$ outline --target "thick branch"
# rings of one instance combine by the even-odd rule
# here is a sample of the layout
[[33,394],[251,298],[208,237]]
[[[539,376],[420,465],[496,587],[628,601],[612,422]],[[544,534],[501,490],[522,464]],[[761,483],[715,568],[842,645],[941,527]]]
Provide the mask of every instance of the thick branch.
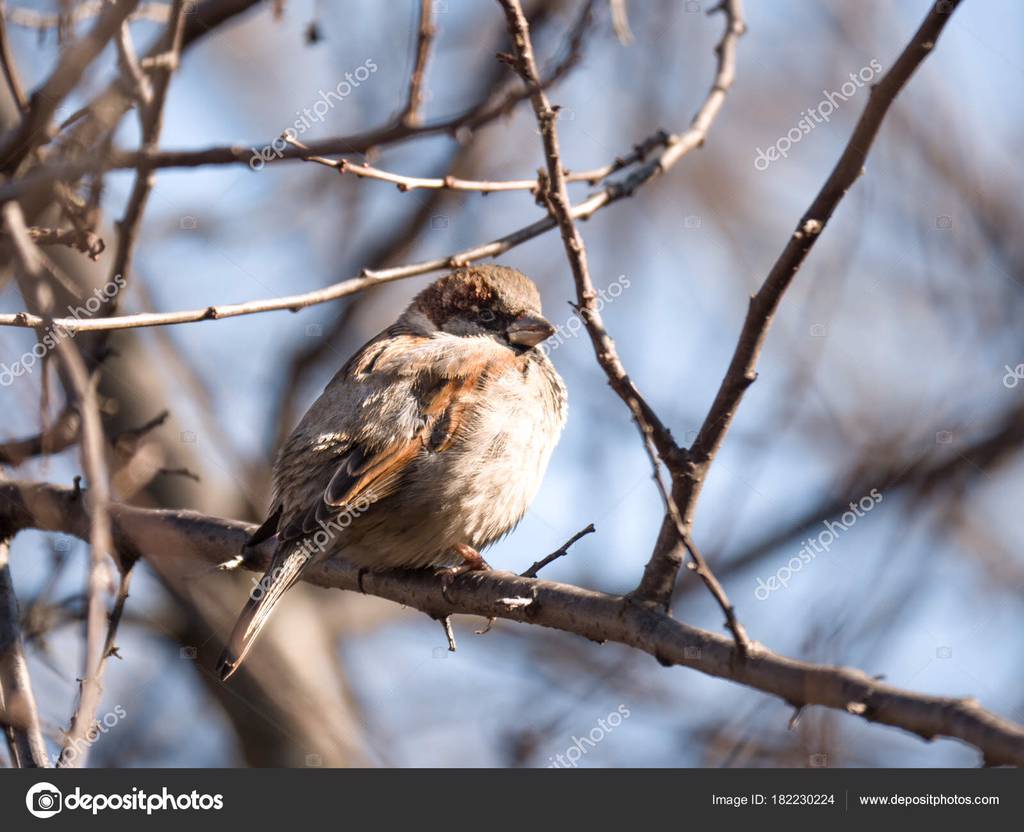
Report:
[[[979,749],[986,763],[1024,765],[1024,728],[994,715],[972,699],[935,697],[895,688],[855,669],[817,665],[775,654],[754,642],[745,661],[741,661],[732,639],[682,623],[657,610],[621,597],[562,583],[526,578],[503,572],[477,573],[457,579],[443,594],[440,577],[427,570],[365,573],[338,560],[307,569],[304,578],[319,586],[358,590],[361,581],[363,591],[438,616],[460,613],[499,618],[558,629],[600,642],[613,641],[647,652],[663,664],[684,666],[777,696],[794,707],[821,705],[914,733],[926,739],[951,736]],[[159,564],[159,568],[195,572],[195,560],[214,565],[234,558],[253,529],[252,525],[183,511],[142,509],[115,503],[109,506],[115,544],[124,562],[139,554]],[[28,528],[87,537],[90,523],[83,497],[71,490],[47,484],[0,482],[0,537]],[[269,563],[271,549],[264,544],[245,567],[261,572]]]

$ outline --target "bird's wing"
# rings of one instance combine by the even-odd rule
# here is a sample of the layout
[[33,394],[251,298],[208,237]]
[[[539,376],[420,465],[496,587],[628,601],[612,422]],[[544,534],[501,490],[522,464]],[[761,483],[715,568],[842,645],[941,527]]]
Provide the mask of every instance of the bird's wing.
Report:
[[[287,506],[278,529],[279,540],[283,542],[314,533],[328,519],[358,504],[361,514],[399,488],[404,473],[422,450],[442,454],[451,444],[467,414],[472,392],[515,363],[515,354],[489,339],[437,338],[387,331],[357,352],[328,386],[324,398],[329,409],[333,400],[358,401],[358,424],[346,423],[343,431],[348,440],[339,447],[327,486],[304,506]],[[372,397],[381,398],[379,408]]]

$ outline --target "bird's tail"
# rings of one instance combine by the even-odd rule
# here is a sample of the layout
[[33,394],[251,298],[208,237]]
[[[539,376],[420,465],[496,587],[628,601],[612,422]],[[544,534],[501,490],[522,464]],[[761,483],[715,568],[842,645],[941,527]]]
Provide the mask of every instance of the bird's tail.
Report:
[[227,680],[239,667],[267,622],[273,609],[282,596],[299,578],[310,560],[308,552],[298,549],[276,557],[256,588],[252,592],[236,623],[218,664],[218,670],[221,680]]

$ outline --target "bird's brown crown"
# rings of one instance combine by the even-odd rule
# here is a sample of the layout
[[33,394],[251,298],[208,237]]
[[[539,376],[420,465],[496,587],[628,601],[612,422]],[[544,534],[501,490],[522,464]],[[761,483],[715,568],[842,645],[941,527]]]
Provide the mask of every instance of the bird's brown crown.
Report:
[[540,296],[534,283],[522,273],[512,268],[493,265],[485,265],[459,269],[431,284],[418,294],[411,305],[428,315],[438,327],[455,317],[499,325],[527,314],[539,315],[541,311]]

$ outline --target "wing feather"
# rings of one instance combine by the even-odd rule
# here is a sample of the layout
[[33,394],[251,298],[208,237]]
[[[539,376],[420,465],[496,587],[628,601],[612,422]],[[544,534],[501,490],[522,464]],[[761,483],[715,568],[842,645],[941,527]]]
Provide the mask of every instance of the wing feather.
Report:
[[[416,414],[410,431],[375,447],[358,430],[338,431],[353,437],[337,449],[335,468],[319,497],[306,506],[285,506],[278,532],[281,542],[311,534],[346,507],[359,503],[374,503],[396,492],[404,476],[421,452],[442,453],[451,446],[471,411],[472,391],[485,384],[488,378],[514,364],[514,353],[487,339],[436,339],[393,328],[370,341],[350,359],[327,388],[350,385],[349,395],[358,395],[358,387],[366,385],[365,395],[372,395],[393,377],[394,387],[409,396],[408,408]],[[300,469],[295,475],[302,476],[306,472]]]

